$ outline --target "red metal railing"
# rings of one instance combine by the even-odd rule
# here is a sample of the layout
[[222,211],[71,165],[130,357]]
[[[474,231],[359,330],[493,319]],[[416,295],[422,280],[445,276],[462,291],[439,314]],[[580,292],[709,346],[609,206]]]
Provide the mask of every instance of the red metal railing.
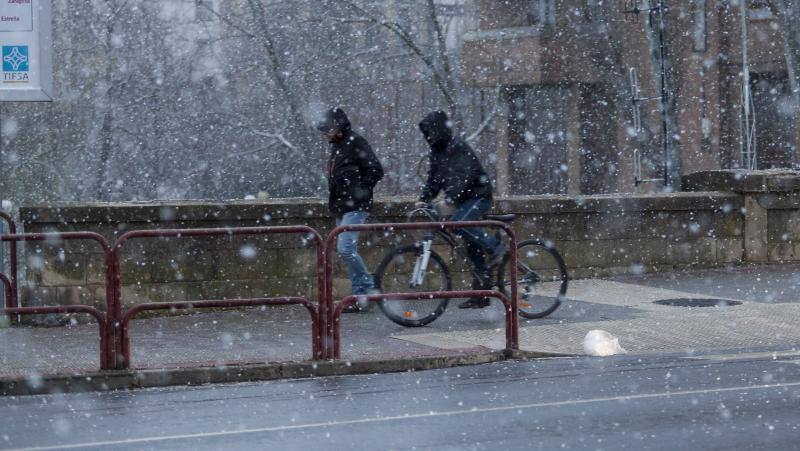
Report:
[[[11,287],[12,287],[11,292],[6,294],[5,301],[5,307],[10,308],[18,307],[18,301],[17,282],[18,278],[17,253],[17,241],[11,241],[9,245],[9,250],[10,254],[9,258],[10,266],[9,276]],[[0,210],[0,218],[6,222],[8,227],[8,234],[13,235],[17,235],[17,224],[8,212]]]
[[[454,221],[448,222],[396,223],[357,224],[337,227],[327,235],[325,251],[325,281],[329,316],[325,319],[329,341],[323,352],[324,358],[335,359],[340,357],[340,325],[339,316],[346,300],[351,303],[357,297],[349,296],[338,304],[334,306],[333,293],[333,247],[338,236],[345,232],[415,230],[434,230],[457,229],[471,227],[487,227],[503,230],[509,237],[509,249],[516,249],[516,237],[513,230],[508,224],[497,221]],[[506,307],[506,326],[507,348],[517,350],[519,345],[519,326],[517,296],[517,255],[512,250],[509,254],[510,262],[510,299],[496,291],[441,291],[433,293],[437,298],[451,298],[477,296],[482,292],[488,297],[495,297],[501,300]],[[426,299],[423,295],[431,295],[432,293],[384,293],[365,297],[372,302],[384,299],[394,299],[421,300]]]
[[9,305],[8,301],[13,295],[14,290],[14,286],[10,278],[1,272],[0,275],[0,281],[4,287],[4,294],[6,301],[5,308],[14,308],[17,306]]
[[[152,310],[197,308],[246,307],[257,305],[275,305],[298,304],[306,306],[312,317],[312,355],[315,360],[322,357],[322,339],[325,328],[323,319],[327,316],[324,276],[324,260],[321,237],[317,231],[307,226],[277,226],[273,227],[214,228],[146,230],[130,231],[120,236],[114,245],[111,265],[114,276],[113,309],[114,332],[115,367],[119,369],[127,368],[130,363],[130,342],[128,328],[130,320],[134,315],[144,310]],[[124,244],[129,240],[135,238],[198,237],[256,235],[273,235],[275,234],[303,234],[312,238],[315,242],[317,263],[316,268],[319,307],[315,309],[309,307],[314,305],[309,300],[302,298],[233,299],[221,301],[172,302],[137,305],[126,311],[125,315],[121,315],[121,254]]]
[[[104,314],[92,306],[84,305],[64,305],[60,306],[14,307],[2,309],[1,314],[19,315],[30,314],[77,313],[87,313],[96,318],[99,324],[100,334],[100,363],[101,369],[110,369],[112,360],[113,352],[111,348],[111,328],[109,322],[111,318],[109,314]],[[64,240],[91,240],[99,243],[103,250],[106,269],[105,279],[106,291],[106,304],[107,312],[111,311],[113,297],[113,275],[111,271],[111,248],[104,237],[94,232],[64,232],[62,233],[44,233],[0,235],[0,242],[9,242],[13,243],[31,241],[46,241],[52,243]],[[5,277],[1,277],[7,293],[15,290],[16,286],[13,281]],[[14,274],[17,268],[12,268]]]
[[[150,310],[226,308],[280,305],[303,305],[311,315],[312,353],[314,359],[339,359],[341,346],[340,327],[342,309],[363,296],[347,296],[335,305],[333,297],[333,245],[340,234],[349,231],[439,230],[473,227],[487,227],[503,230],[509,237],[509,249],[516,249],[516,237],[508,224],[496,221],[462,221],[460,222],[364,224],[337,227],[329,233],[324,242],[316,230],[306,226],[142,230],[128,232],[119,237],[112,248],[101,235],[91,232],[74,232],[0,235],[0,242],[10,242],[16,252],[16,243],[26,241],[93,240],[101,245],[105,255],[106,313],[87,305],[74,305],[27,307],[18,307],[16,266],[12,267],[11,278],[0,273],[0,283],[4,285],[7,307],[0,310],[0,314],[18,315],[23,314],[82,313],[91,315],[99,322],[101,369],[127,369],[131,362],[130,322],[140,312]],[[317,305],[303,297],[281,297],[248,299],[206,300],[139,304],[122,312],[121,288],[121,255],[126,241],[136,238],[199,237],[253,235],[271,235],[275,234],[303,234],[314,240],[316,253],[316,281],[319,299]],[[491,290],[475,290],[405,293],[386,293],[362,297],[371,303],[384,299],[405,300],[418,300],[466,297],[495,297],[504,303],[506,316],[506,348],[519,349],[518,327],[516,252],[510,252],[510,296]],[[0,211],[0,218],[8,220],[11,230],[16,230],[15,224],[6,213]]]

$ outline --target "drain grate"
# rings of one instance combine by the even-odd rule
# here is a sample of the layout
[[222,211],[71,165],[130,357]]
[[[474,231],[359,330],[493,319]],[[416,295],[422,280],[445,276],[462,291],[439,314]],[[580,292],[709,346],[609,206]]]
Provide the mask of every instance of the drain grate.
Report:
[[711,299],[703,298],[705,299],[685,298],[678,298],[676,299],[666,299],[654,301],[655,304],[662,305],[680,307],[723,307],[740,305],[741,301],[737,301],[722,299]]

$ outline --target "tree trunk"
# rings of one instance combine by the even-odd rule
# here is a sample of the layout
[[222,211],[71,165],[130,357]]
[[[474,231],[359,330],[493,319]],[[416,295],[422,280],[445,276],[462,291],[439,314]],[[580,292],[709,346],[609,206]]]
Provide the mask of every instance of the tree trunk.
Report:
[[108,171],[111,154],[113,119],[113,115],[110,109],[104,113],[100,134],[100,148],[95,185],[95,195],[98,200],[109,200],[108,181]]
[[[434,28],[435,37],[436,42],[437,56],[442,65],[442,69],[444,73],[444,86],[440,88],[443,96],[450,110],[451,119],[454,125],[454,129],[461,130],[463,124],[463,120],[459,106],[455,98],[455,77],[446,46],[446,42],[443,29],[436,10],[436,6],[434,0],[428,0],[427,3],[429,18]],[[437,68],[431,67],[435,77]]]
[[[262,0],[249,0],[250,9],[260,31],[260,39],[266,51],[272,80],[289,109],[289,119],[286,125],[286,138],[299,150],[301,154],[288,154],[288,158],[297,161],[297,168],[303,168],[305,173],[293,178],[290,186],[286,187],[292,196],[305,196],[318,194],[317,172],[315,169],[317,164],[312,157],[317,153],[313,151],[315,145],[319,145],[312,135],[312,130],[305,121],[302,113],[301,100],[300,96],[295,92],[285,74],[288,72],[285,62],[281,59],[279,50],[271,33],[266,10]],[[292,152],[288,147],[286,152]]]

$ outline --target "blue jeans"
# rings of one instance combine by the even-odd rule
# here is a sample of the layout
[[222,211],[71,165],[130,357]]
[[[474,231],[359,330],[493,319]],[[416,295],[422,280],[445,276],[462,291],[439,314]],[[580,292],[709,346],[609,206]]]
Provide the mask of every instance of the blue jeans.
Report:
[[[485,229],[475,227],[471,228],[457,229],[456,234],[464,239],[466,246],[467,254],[475,270],[486,281],[488,277],[488,269],[486,266],[485,254],[495,252],[502,243],[492,234],[488,233]],[[483,215],[491,208],[491,201],[483,198],[467,200],[459,206],[456,212],[451,218],[452,221],[467,221],[480,220]]]
[[[344,232],[338,236],[337,247],[337,251],[339,255],[345,263],[351,282],[352,290],[352,294],[365,294],[367,290],[374,288],[374,283],[373,278],[357,251],[358,232]],[[363,224],[368,220],[369,213],[361,211],[352,211],[344,214],[336,219],[336,226],[359,224]]]

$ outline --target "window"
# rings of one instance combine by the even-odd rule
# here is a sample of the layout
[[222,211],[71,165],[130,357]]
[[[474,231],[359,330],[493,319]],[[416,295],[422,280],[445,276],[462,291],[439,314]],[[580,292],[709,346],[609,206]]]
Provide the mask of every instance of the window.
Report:
[[555,4],[555,0],[530,0],[528,16],[528,21],[530,25],[555,25],[556,19]]
[[693,0],[691,4],[692,9],[693,21],[692,37],[693,43],[693,50],[696,52],[705,52],[707,49],[707,34],[706,11],[706,0]]
[[771,2],[768,0],[750,0],[747,5],[748,11],[748,18],[757,20],[761,19],[769,19],[773,18],[771,6]]
[[527,87],[518,87],[509,90],[509,144],[510,194],[562,194],[567,192],[568,186],[567,157],[567,104],[568,90],[560,86],[550,85],[534,85]]
[[606,20],[604,8],[604,0],[586,0],[586,9],[584,14],[587,22],[592,23],[604,23]]

